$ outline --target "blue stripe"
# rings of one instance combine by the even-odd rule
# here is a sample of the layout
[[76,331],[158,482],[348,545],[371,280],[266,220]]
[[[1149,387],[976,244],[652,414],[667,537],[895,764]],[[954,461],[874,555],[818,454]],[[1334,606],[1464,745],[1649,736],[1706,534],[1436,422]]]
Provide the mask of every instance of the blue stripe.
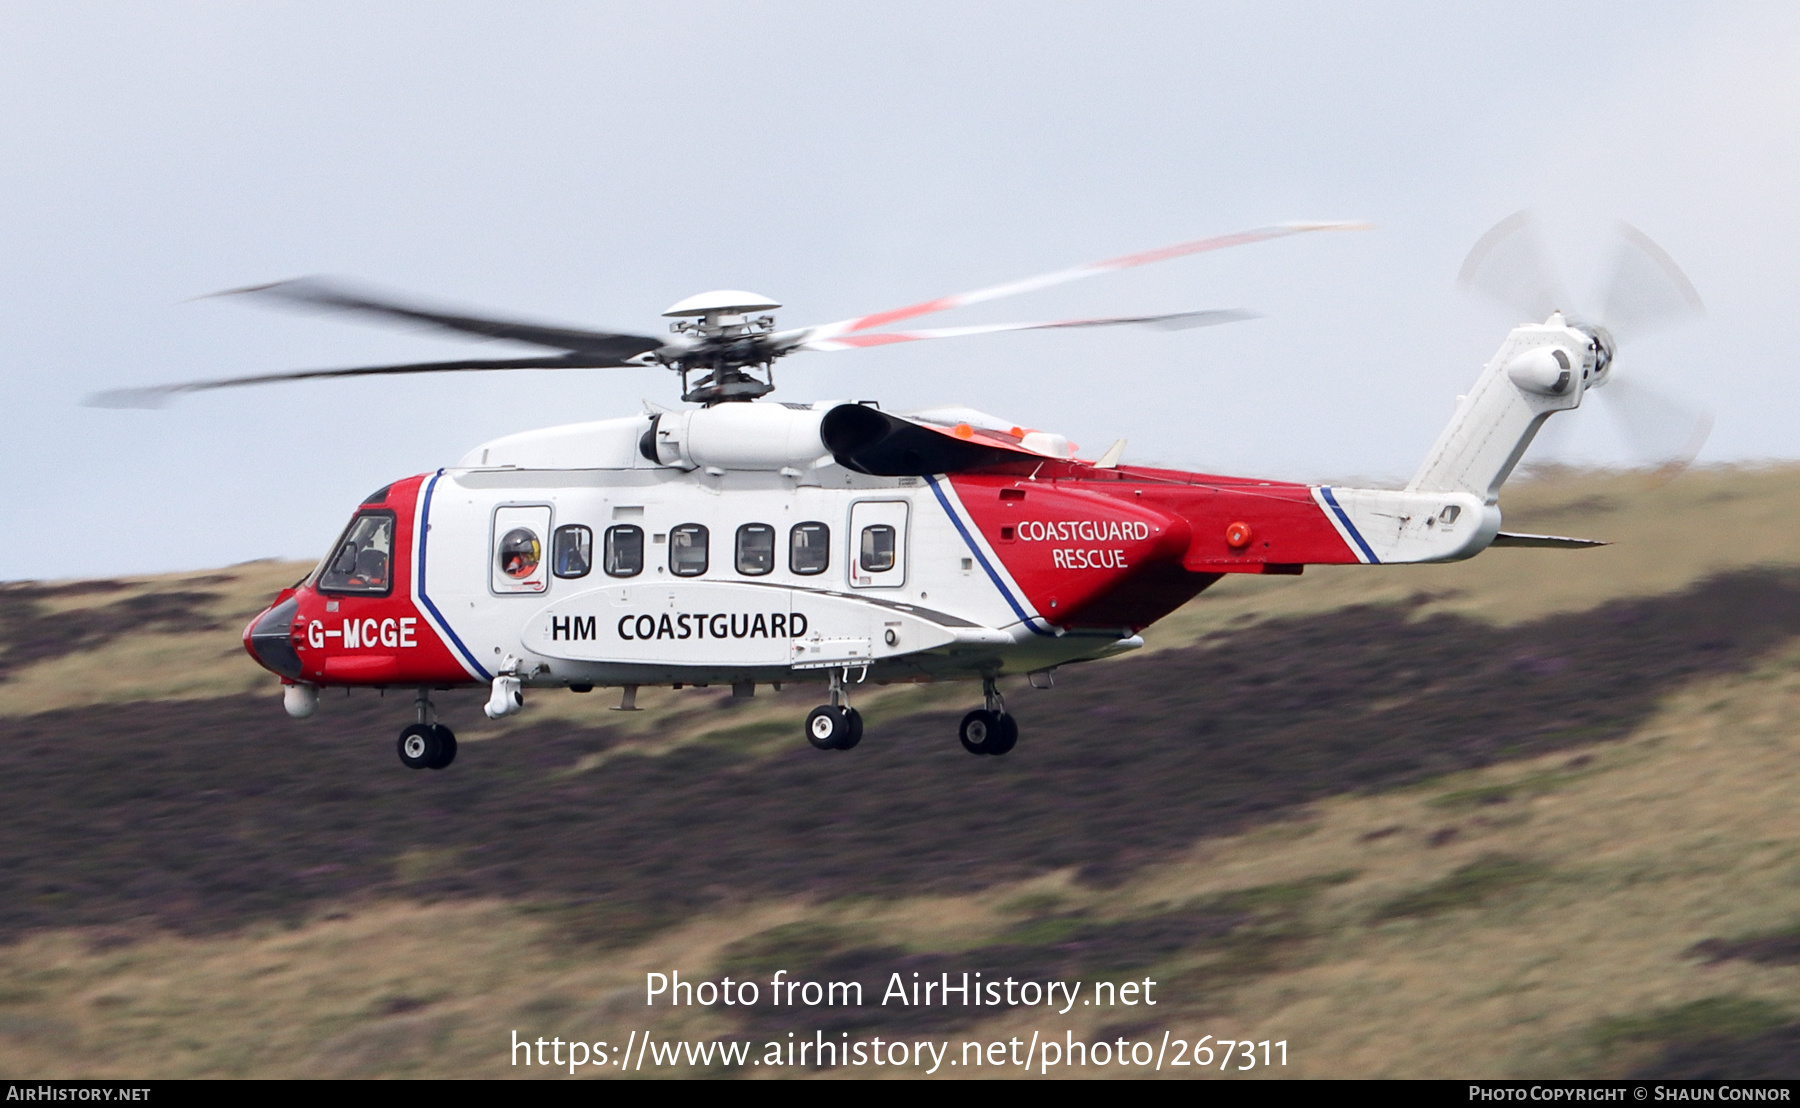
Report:
[[435,485],[443,472],[441,468],[430,480],[426,487],[424,495],[424,506],[416,541],[418,555],[416,573],[419,598],[470,666],[485,680],[491,681],[492,677],[478,661],[454,631],[447,620],[426,593],[426,551],[431,500]]
[[1055,637],[1054,632],[1040,629],[1007,587],[997,572],[984,555],[946,497],[935,477],[927,475],[926,479],[946,513],[981,566],[1021,621],[1032,631],[1040,636]]
[[1370,564],[1382,564],[1360,534],[1345,511],[1338,503],[1330,487],[1320,486],[1321,494]]

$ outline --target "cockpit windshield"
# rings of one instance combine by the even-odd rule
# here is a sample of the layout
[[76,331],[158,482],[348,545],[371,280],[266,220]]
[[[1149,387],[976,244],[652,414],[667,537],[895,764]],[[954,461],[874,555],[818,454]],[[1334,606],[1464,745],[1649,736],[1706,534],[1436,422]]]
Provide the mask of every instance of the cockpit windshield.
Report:
[[392,589],[391,571],[395,518],[391,511],[363,511],[355,517],[326,560],[319,577],[318,587],[321,592],[385,595]]

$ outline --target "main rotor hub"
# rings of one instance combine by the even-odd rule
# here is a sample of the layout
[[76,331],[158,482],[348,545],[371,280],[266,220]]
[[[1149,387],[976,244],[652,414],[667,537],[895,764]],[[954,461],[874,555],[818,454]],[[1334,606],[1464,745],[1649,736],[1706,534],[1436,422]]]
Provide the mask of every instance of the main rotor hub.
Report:
[[[781,305],[771,299],[748,291],[725,289],[701,293],[682,300],[662,313],[675,321],[669,326],[672,333],[692,336],[699,344],[673,361],[683,380],[685,402],[708,404],[752,400],[774,390],[770,369],[773,353],[759,337],[773,332],[775,321],[769,314],[752,317],[748,313],[778,309]],[[695,386],[688,387],[689,372],[708,371]],[[761,380],[744,371],[758,367],[764,372]]]
[[678,320],[669,327],[673,333],[685,333],[707,338],[733,337],[773,331],[773,316],[748,317],[750,312],[769,311],[782,307],[780,303],[752,292],[726,289],[700,293],[680,301],[662,313],[666,317]]

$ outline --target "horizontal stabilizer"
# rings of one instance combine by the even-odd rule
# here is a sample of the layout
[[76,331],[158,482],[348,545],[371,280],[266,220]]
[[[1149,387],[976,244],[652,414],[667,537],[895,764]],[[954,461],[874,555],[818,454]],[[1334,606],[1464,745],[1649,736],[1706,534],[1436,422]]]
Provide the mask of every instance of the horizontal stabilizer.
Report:
[[1604,541],[1570,537],[1500,532],[1495,537],[1489,546],[1496,547],[1552,548],[1565,549],[1572,549],[1602,546],[1611,544]]

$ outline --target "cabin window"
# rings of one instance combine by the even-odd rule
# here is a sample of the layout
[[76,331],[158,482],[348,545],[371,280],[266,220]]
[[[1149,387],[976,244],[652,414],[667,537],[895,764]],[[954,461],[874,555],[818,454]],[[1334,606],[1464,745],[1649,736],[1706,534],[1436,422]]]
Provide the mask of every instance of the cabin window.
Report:
[[501,504],[494,508],[489,565],[489,589],[495,596],[542,594],[548,588],[554,563],[552,544],[554,532],[552,506],[545,504]]
[[341,537],[328,558],[321,574],[318,586],[321,592],[372,595],[387,595],[391,590],[391,564],[394,542],[395,517],[392,511],[364,511],[356,516]]
[[592,532],[589,527],[577,525],[568,525],[557,528],[553,535],[552,552],[552,572],[560,578],[583,578],[591,571],[592,551]]
[[622,525],[608,528],[604,536],[604,570],[608,575],[616,577],[630,577],[640,573],[644,565],[644,531],[636,526]]
[[905,501],[880,501],[864,500],[851,504],[847,550],[849,585],[854,588],[898,588],[906,585],[906,536],[910,505]]
[[790,531],[790,571],[798,575],[815,575],[825,572],[829,565],[830,530],[826,523],[813,521],[796,524]]
[[736,533],[735,555],[737,572],[744,575],[755,576],[766,575],[773,570],[775,562],[775,529],[768,524],[753,523],[740,526]]
[[698,524],[683,524],[672,529],[669,533],[669,568],[674,575],[686,577],[703,575],[708,569],[708,528]]
[[861,532],[859,560],[862,569],[866,572],[886,572],[895,566],[896,532],[894,527],[886,525],[865,526]]
[[537,571],[542,555],[542,544],[536,533],[528,528],[520,527],[509,530],[499,542],[496,555],[499,568],[506,577],[515,580],[523,580],[531,577]]

